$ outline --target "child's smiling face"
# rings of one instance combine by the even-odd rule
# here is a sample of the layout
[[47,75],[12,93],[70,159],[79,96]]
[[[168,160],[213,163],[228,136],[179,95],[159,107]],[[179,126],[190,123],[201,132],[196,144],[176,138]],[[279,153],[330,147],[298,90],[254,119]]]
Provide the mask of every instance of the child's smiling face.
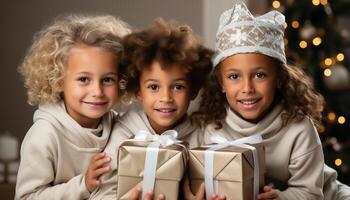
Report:
[[276,61],[264,55],[257,53],[243,53],[231,56],[222,61],[220,65],[220,73],[222,88],[226,95],[227,100],[231,109],[241,116],[243,118],[248,121],[256,123],[270,110],[274,101],[276,89],[279,84],[278,73],[278,66]]
[[173,128],[186,113],[191,99],[191,92],[187,74],[184,68],[178,65],[174,64],[167,66],[167,68],[163,69],[158,61],[154,61],[149,67],[143,69],[140,78],[139,87],[140,89],[137,95],[138,99],[142,104],[145,112],[153,129],[159,134],[169,129]]
[[96,128],[102,116],[112,108],[118,99],[118,68],[117,57],[111,52],[102,48],[86,46],[78,46],[71,49],[71,53],[68,59],[67,66],[61,89],[68,114],[82,126],[88,128]]

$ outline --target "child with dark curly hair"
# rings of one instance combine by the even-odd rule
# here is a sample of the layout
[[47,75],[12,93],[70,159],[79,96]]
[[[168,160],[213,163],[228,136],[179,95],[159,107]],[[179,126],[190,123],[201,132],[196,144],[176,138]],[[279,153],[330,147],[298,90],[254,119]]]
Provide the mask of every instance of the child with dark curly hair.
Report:
[[106,165],[111,160],[103,151],[110,136],[112,126],[118,116],[111,109],[119,99],[119,80],[121,76],[119,69],[119,62],[122,50],[121,38],[130,32],[128,25],[112,16],[87,16],[71,15],[57,20],[37,34],[33,43],[19,69],[25,80],[25,86],[28,90],[28,101],[30,105],[39,105],[33,117],[34,123],[26,134],[21,147],[21,157],[16,186],[16,199],[88,199],[91,192],[101,185],[99,177],[111,169]]
[[[136,31],[126,36],[123,40],[124,52],[122,64],[127,70],[127,79],[126,90],[129,95],[138,101],[138,105],[123,115],[116,125],[110,140],[105,150],[107,154],[111,155],[112,161],[111,166],[113,171],[105,177],[106,181],[94,197],[99,199],[103,196],[108,197],[115,198],[116,194],[117,178],[117,160],[112,160],[117,158],[116,154],[120,143],[129,138],[133,137],[135,133],[141,130],[145,130],[155,135],[160,135],[167,130],[172,129],[178,131],[178,139],[189,142],[190,147],[199,146],[202,142],[202,131],[191,123],[187,116],[187,110],[192,99],[194,99],[207,78],[212,68],[211,58],[212,56],[212,51],[204,47],[200,42],[198,38],[188,26],[180,24],[174,21],[165,21],[159,18],[149,27],[140,31]],[[139,188],[129,199],[137,199],[140,194]],[[146,198],[150,198],[150,194]]]
[[321,122],[321,110],[323,103],[323,97],[314,90],[311,79],[298,67],[286,64],[283,35],[285,22],[283,14],[277,11],[273,11],[258,17],[253,16],[244,4],[238,3],[231,9],[224,12],[221,16],[217,33],[215,54],[213,58],[214,69],[211,75],[209,83],[205,87],[199,111],[192,117],[204,124],[209,124],[205,129],[205,143],[211,143],[211,134],[220,134],[228,140],[234,140],[257,134],[262,135],[265,148],[266,168],[266,183],[268,183],[256,197],[258,199],[341,199],[338,187],[342,187],[346,193],[346,187],[335,180],[335,171],[325,166],[322,146],[316,128]]

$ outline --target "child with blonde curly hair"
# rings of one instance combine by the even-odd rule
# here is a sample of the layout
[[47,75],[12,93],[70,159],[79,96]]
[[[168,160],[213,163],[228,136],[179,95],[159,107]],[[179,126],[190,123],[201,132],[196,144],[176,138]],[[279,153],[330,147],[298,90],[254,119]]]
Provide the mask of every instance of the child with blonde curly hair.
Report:
[[265,149],[266,167],[266,183],[268,183],[254,199],[340,199],[348,190],[340,183],[335,181],[335,171],[324,165],[324,159],[322,147],[316,128],[321,122],[321,108],[323,104],[323,97],[314,90],[311,79],[298,67],[288,65],[285,57],[283,37],[285,20],[283,14],[277,11],[273,11],[258,17],[253,16],[244,4],[238,3],[231,9],[226,11],[221,15],[217,34],[215,54],[213,58],[214,69],[209,82],[205,87],[199,111],[192,117],[204,124],[209,124],[205,130],[205,143],[211,143],[211,134],[220,134],[230,141],[258,134],[262,136]]
[[[187,115],[187,111],[191,100],[195,98],[210,73],[212,66],[211,59],[212,51],[204,47],[200,42],[198,38],[187,25],[181,24],[175,21],[165,21],[161,19],[157,19],[151,26],[142,30],[136,31],[126,36],[123,40],[123,45],[125,49],[123,55],[122,64],[126,67],[127,77],[126,92],[138,102],[137,106],[126,113],[118,120],[110,140],[104,152],[112,157],[111,167],[113,172],[106,174],[104,184],[94,198],[101,199],[103,197],[113,199],[116,197],[117,182],[117,154],[118,148],[123,141],[134,136],[138,131],[143,130],[147,131],[153,135],[160,135],[167,130],[172,129],[178,131],[178,139],[189,142],[190,147],[199,146],[202,142],[202,131],[190,122]],[[137,200],[142,188],[137,188],[129,198]],[[144,199],[151,199],[152,191],[144,191],[149,192]],[[165,198],[160,195],[158,199]]]
[[86,199],[90,197],[90,193],[101,185],[99,177],[111,169],[107,166],[111,159],[103,152],[109,138],[115,120],[117,116],[111,109],[119,99],[119,84],[120,74],[119,65],[120,55],[122,51],[121,38],[130,32],[127,24],[109,15],[105,16],[68,16],[58,20],[38,33],[25,58],[19,69],[20,73],[24,76],[25,86],[28,90],[28,101],[30,105],[34,105],[39,107],[35,112],[33,119],[34,123],[27,133],[22,143],[20,165],[18,173],[16,189],[16,199]]

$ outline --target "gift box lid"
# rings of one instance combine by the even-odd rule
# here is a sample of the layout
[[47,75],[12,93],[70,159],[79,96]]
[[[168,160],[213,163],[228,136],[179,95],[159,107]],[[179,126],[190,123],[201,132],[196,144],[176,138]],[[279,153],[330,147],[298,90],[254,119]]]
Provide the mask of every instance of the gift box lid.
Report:
[[[215,180],[230,181],[241,182],[248,179],[253,179],[254,173],[254,164],[252,151],[248,149],[235,146],[229,146],[219,150],[214,151],[214,167],[213,175]],[[190,158],[189,167],[191,179],[203,179],[205,170],[204,165],[205,150],[209,148],[206,147],[200,147],[189,150]],[[263,179],[263,175],[265,168],[264,150],[262,144],[254,144],[258,151],[259,157],[259,163],[260,179]]]
[[[168,146],[166,148],[162,147],[159,147],[157,167],[156,175],[156,179],[176,180],[181,181],[187,161],[187,143],[181,143]],[[122,176],[143,177],[146,151],[147,147],[150,142],[131,141],[127,141],[122,144],[119,148],[118,157],[118,176]]]

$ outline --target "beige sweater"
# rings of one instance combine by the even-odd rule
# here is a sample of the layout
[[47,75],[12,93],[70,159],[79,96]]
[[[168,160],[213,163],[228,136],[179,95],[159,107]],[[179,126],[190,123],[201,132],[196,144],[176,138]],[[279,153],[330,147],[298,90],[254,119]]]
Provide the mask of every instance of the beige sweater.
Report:
[[283,127],[281,118],[282,110],[281,106],[277,106],[262,120],[256,124],[245,121],[229,109],[227,111],[227,116],[223,122],[223,126],[220,130],[215,130],[214,125],[209,125],[205,131],[205,142],[210,143],[209,135],[218,131],[229,140],[233,140],[255,134],[262,134],[264,140],[266,163],[266,183],[272,183],[277,188],[279,199],[287,200],[298,199],[319,200],[323,199],[323,194],[322,190],[324,181],[324,158],[321,143],[316,130],[312,122],[307,118],[299,122],[294,121],[289,123]]
[[[153,134],[156,134],[149,122],[147,117],[144,112],[141,106],[138,105],[134,108],[130,110],[120,118],[120,119],[116,124],[112,132],[111,137],[105,150],[106,153],[111,156],[112,160],[111,162],[112,172],[108,174],[103,175],[101,178],[103,182],[103,186],[98,189],[92,193],[90,199],[108,199],[115,200],[116,196],[117,178],[117,152],[119,147],[122,142],[133,137],[136,132],[140,130],[144,130],[148,131]],[[190,147],[196,147],[201,145],[203,141],[202,130],[191,125],[190,121],[186,119],[181,123],[174,128],[178,133],[178,139],[188,142]]]
[[100,125],[97,129],[88,129],[82,127],[67,114],[63,102],[58,105],[41,105],[34,115],[34,123],[27,133],[22,143],[21,150],[21,157],[16,188],[16,199],[23,199],[48,200],[61,199],[68,200],[85,199],[89,198],[90,194],[86,188],[84,178],[84,174],[90,163],[92,156],[103,150],[109,138],[111,126],[116,115],[111,111],[104,116]]

